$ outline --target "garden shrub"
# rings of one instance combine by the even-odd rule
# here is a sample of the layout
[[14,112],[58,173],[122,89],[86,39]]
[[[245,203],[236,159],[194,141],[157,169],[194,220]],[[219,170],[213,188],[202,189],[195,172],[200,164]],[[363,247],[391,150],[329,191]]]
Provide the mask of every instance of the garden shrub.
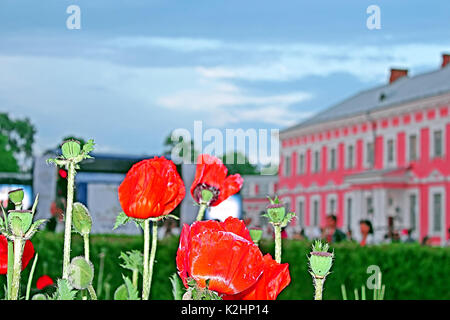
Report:
[[[382,272],[382,283],[386,285],[385,299],[450,299],[450,276],[447,271],[450,264],[450,248],[434,247],[425,247],[418,244],[389,244],[366,247],[359,247],[356,243],[346,242],[330,246],[335,253],[335,260],[330,274],[327,278],[322,299],[342,299],[341,284],[346,284],[348,299],[353,299],[353,289],[357,288],[361,291],[361,286],[366,284],[367,278],[371,275],[366,272],[369,265],[378,265]],[[131,272],[120,267],[120,251],[141,250],[143,240],[142,236],[114,235],[91,235],[91,260],[95,267],[94,287],[99,295],[99,299],[112,299],[115,289],[123,283],[122,274],[131,276]],[[307,269],[307,256],[311,247],[310,241],[283,240],[282,261],[290,264],[291,284],[279,295],[279,299],[312,299],[314,292],[312,278]],[[45,273],[55,280],[62,275],[62,261],[63,233],[39,232],[32,240],[39,259],[33,281],[33,289],[38,277]],[[169,278],[176,270],[175,258],[178,245],[178,237],[172,237],[159,241],[150,299],[173,299]],[[72,257],[83,254],[82,238],[73,234]],[[103,286],[100,290],[97,286],[99,267],[99,255],[102,251],[105,255],[104,264]],[[261,251],[274,255],[273,243],[264,239],[261,243]],[[22,275],[22,291],[26,286],[30,267],[26,267]],[[366,290],[367,298],[372,300],[372,290]],[[2,276],[1,281],[4,286],[6,276]],[[110,287],[109,296],[106,288]]]

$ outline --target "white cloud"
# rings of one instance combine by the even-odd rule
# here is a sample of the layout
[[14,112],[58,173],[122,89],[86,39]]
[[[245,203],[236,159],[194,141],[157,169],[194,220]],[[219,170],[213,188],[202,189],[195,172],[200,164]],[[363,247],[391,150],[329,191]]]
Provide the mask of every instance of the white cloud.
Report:
[[281,43],[243,42],[224,41],[215,39],[178,37],[127,37],[108,40],[106,45],[121,48],[160,48],[182,53],[195,51],[199,56],[220,55],[227,53],[239,53],[242,58],[238,60],[227,61],[225,57],[222,62],[214,66],[199,66],[198,71],[205,77],[221,79],[232,79],[286,81],[303,78],[309,76],[328,76],[334,73],[348,73],[363,81],[386,81],[387,71],[392,66],[399,66],[408,68],[425,67],[429,68],[438,67],[440,60],[440,53],[450,47],[450,43],[435,44],[425,43],[403,43],[396,44],[391,41],[385,44],[371,45],[355,43],[329,44],[290,42]]

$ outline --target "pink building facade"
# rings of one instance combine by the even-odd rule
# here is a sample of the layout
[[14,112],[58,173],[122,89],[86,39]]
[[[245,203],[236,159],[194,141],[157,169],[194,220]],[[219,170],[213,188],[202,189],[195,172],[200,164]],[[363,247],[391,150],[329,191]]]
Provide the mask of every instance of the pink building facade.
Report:
[[412,229],[412,236],[418,240],[428,236],[433,244],[444,244],[449,237],[450,217],[450,74],[449,55],[444,54],[442,66],[436,71],[409,77],[406,70],[393,69],[388,84],[359,93],[303,122],[280,132],[281,152],[277,193],[289,207],[297,213],[298,219],[293,223],[294,228],[303,229],[312,234],[325,225],[326,215],[333,214],[338,217],[338,227],[345,231],[349,230],[356,239],[359,235],[359,221],[366,218],[373,223],[375,240],[382,241],[386,235],[395,230]]

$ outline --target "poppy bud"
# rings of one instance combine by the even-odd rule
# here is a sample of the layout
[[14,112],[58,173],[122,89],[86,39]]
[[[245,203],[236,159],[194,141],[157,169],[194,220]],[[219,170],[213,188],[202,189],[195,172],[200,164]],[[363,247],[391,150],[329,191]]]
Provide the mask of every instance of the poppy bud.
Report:
[[262,233],[263,233],[261,229],[249,229],[249,232],[252,239],[257,246],[262,237]]
[[15,206],[19,206],[21,205],[24,198],[24,193],[23,189],[17,189],[9,192],[8,195],[11,202],[13,202]]
[[88,210],[84,205],[78,202],[73,204],[72,219],[72,223],[75,230],[77,232],[82,235],[85,235],[90,233],[91,232],[92,224],[92,220]]
[[8,216],[8,218],[10,230],[14,236],[21,237],[29,230],[32,224],[33,215],[31,210],[10,210]]
[[80,155],[81,149],[80,142],[75,140],[69,140],[64,142],[61,148],[62,149],[62,153],[65,159],[72,159]]
[[79,256],[72,259],[71,263],[69,267],[69,281],[72,286],[77,289],[80,290],[88,288],[92,283],[94,275],[94,269],[92,263],[88,261],[83,257]]

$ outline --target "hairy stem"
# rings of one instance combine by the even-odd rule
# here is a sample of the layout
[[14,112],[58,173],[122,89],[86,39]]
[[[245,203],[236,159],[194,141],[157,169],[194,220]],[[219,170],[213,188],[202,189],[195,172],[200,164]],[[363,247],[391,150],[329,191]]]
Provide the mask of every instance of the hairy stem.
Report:
[[153,224],[152,237],[152,244],[150,256],[149,269],[149,278],[148,282],[149,292],[150,293],[152,279],[154,264],[156,254],[157,244],[157,230],[157,222],[153,220],[152,226]]
[[97,296],[93,287],[92,284],[88,286],[87,290],[88,290],[91,297],[91,300],[97,300]]
[[19,297],[20,281],[22,265],[22,257],[23,243],[23,239],[19,238],[15,238],[14,241],[14,262],[12,278],[11,289],[11,300],[18,300]]
[[202,221],[204,216],[204,214],[206,210],[207,206],[206,204],[200,204],[200,205],[197,216],[196,221]]
[[322,300],[323,283],[325,282],[325,278],[320,278],[314,277],[315,297],[314,295],[314,298],[316,300]]
[[62,278],[67,280],[69,270],[70,260],[71,242],[72,220],[72,211],[74,192],[74,188],[75,166],[71,161],[68,165],[68,175],[67,198],[67,203],[65,219],[64,247],[63,260],[63,274]]
[[83,235],[84,245],[84,251],[85,259],[88,261],[90,261],[89,255],[90,257],[89,251],[90,253],[89,240],[89,234],[85,234]]
[[14,257],[13,242],[9,240],[8,241],[8,255],[7,274],[7,299],[10,300],[11,298],[11,294],[12,278],[14,262]]
[[144,243],[143,272],[143,283],[142,296],[142,300],[148,300],[150,288],[148,285],[149,283],[149,257],[150,235],[150,219],[146,219],[145,221],[144,219]]
[[134,269],[132,275],[132,283],[135,288],[136,288],[137,291],[138,288],[138,279],[139,271],[138,269]]
[[281,237],[281,226],[279,225],[274,225],[275,239],[275,259],[277,263],[281,263],[282,242]]

